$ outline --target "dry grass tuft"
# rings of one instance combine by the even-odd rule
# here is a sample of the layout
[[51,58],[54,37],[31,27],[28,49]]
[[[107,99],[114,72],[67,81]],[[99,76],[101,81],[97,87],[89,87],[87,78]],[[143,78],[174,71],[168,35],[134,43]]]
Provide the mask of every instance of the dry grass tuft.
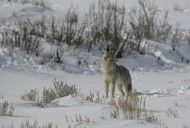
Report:
[[190,126],[185,125],[184,124],[182,128],[190,128]]
[[155,125],[155,128],[169,128],[165,125],[167,124],[161,123],[159,123]]
[[119,98],[118,103],[119,109],[120,107],[123,113],[127,119],[138,119],[138,120],[142,118],[143,114],[144,111],[145,113],[146,109],[145,107],[146,103],[146,98],[143,99],[142,97],[138,97],[136,90],[135,90],[131,93],[130,93],[125,97],[127,98]]
[[89,94],[87,95],[85,95],[79,92],[78,93],[77,95],[82,99],[88,101],[95,103],[99,103],[102,104],[106,102],[105,100],[105,96],[103,94],[101,97],[100,92],[101,91],[96,91],[96,93],[94,93],[90,91],[89,90]]
[[14,112],[15,108],[14,110],[14,106],[9,104],[8,101],[4,100],[4,101],[0,106],[0,115],[5,115],[12,116]]
[[31,89],[30,92],[27,92],[22,96],[21,97],[22,100],[32,101],[36,101],[38,94],[38,93],[37,89]]
[[22,122],[21,127],[22,128],[37,128],[38,124],[37,120],[36,120],[32,123],[31,124],[29,120],[24,121],[26,122]]
[[[126,119],[130,119],[134,120],[135,119],[140,120],[144,120],[148,122],[154,123],[158,121],[158,117],[155,116],[152,112],[152,110],[149,114],[146,109],[146,98],[141,97],[140,98],[137,94],[136,90],[132,90],[134,91],[130,93],[128,93],[126,97],[121,97],[119,98],[117,104],[116,109],[117,111],[117,107],[120,108],[123,113],[123,115],[124,115]],[[117,115],[114,117],[118,117],[119,112],[115,111],[114,115]]]
[[119,117],[119,110],[117,106],[116,109],[112,112],[110,112],[110,118],[118,119]]
[[86,115],[85,117],[85,121],[86,123],[90,123],[91,122],[90,119],[90,117],[89,119]]
[[65,117],[66,122],[68,122],[68,118],[66,114]]
[[39,106],[44,107],[44,105],[51,104],[56,104],[55,100],[57,97],[57,95],[54,89],[51,88],[47,89],[44,87],[42,94],[42,96],[40,100],[38,97],[37,104]]
[[[48,124],[47,122],[45,126],[44,124],[42,128],[53,128],[53,124],[50,122]],[[54,126],[57,128],[59,126]]]
[[[91,119],[86,116],[84,117],[84,121],[81,115],[75,115],[75,122],[78,123],[83,123],[81,122],[90,123],[91,121],[89,120]],[[93,121],[94,121],[94,120],[93,119]]]
[[99,117],[104,120],[106,119],[106,117],[104,113],[103,112],[102,115]]
[[179,107],[186,107],[186,105],[182,104],[178,103],[180,102],[175,101],[174,104],[174,106]]
[[[34,122],[30,122],[29,120],[24,121],[26,122],[22,122],[21,127],[22,128],[53,128],[53,124],[50,122],[47,123],[42,125],[42,126],[39,125],[37,120],[34,120]],[[55,124],[55,128],[58,128],[57,124],[56,126]]]
[[146,113],[148,112],[146,110],[143,114],[143,119],[147,121],[148,122],[150,122],[154,123],[158,122],[159,119],[157,119],[159,118],[155,116],[151,110],[150,114]]
[[177,111],[178,110],[173,110],[172,108],[168,108],[167,113],[168,118],[169,117],[173,117],[177,118],[179,115]]
[[[30,122],[29,120],[24,121],[26,122],[22,122],[21,127],[22,128],[53,128],[53,124],[50,122],[47,123],[42,125],[42,126],[39,125],[37,120],[34,120],[34,122]],[[58,128],[57,124],[56,126],[55,124],[55,128]]]
[[94,102],[94,100],[95,94],[90,91],[89,95],[87,97],[86,95],[86,100],[89,101]]
[[184,80],[185,83],[190,83],[190,78],[187,78],[185,79]]

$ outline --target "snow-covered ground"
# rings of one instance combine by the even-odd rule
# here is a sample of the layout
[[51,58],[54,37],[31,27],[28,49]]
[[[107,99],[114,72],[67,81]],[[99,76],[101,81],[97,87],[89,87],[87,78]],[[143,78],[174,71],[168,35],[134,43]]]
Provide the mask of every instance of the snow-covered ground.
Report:
[[[74,126],[99,127],[103,128],[108,127],[114,127],[112,128],[121,127],[148,127],[152,128],[156,125],[152,123],[147,123],[142,121],[132,120],[127,120],[122,117],[118,119],[110,119],[110,113],[115,109],[109,105],[105,104],[94,103],[77,98],[73,98],[70,96],[60,99],[57,106],[51,106],[43,108],[38,107],[35,102],[30,102],[22,101],[20,98],[25,92],[31,89],[37,88],[40,93],[45,85],[46,88],[53,87],[52,82],[55,78],[59,80],[66,81],[70,84],[75,84],[77,88],[81,89],[82,93],[89,93],[89,89],[93,92],[99,90],[101,94],[104,94],[104,86],[101,74],[91,75],[72,74],[61,71],[46,71],[42,72],[36,71],[30,72],[22,70],[18,71],[13,69],[1,69],[0,74],[1,88],[0,93],[4,95],[4,99],[5,99],[15,107],[15,112],[13,117],[5,116],[1,116],[0,121],[2,126],[7,126],[13,123],[15,127],[21,126],[21,122],[25,122],[26,119],[32,122],[36,119],[41,126],[47,122],[51,122],[55,125],[57,125],[60,127],[66,127],[69,125]],[[152,111],[154,115],[158,116],[162,123],[171,128],[175,127],[180,128],[184,125],[190,126],[189,120],[190,116],[189,113],[190,101],[189,103],[190,89],[190,81],[186,80],[189,78],[189,73],[185,71],[183,72],[175,71],[171,71],[161,71],[157,72],[153,71],[145,72],[134,71],[131,72],[133,80],[133,87],[138,90],[138,94],[147,98],[146,102],[147,110]],[[75,121],[75,115],[81,115],[85,121],[85,116],[90,117],[91,122],[87,124],[84,120],[81,124],[76,122]],[[176,109],[179,116],[175,118],[176,117],[168,117],[167,112],[168,108]],[[104,112],[106,119],[100,119]],[[65,115],[69,117],[69,122],[66,122]],[[182,106],[177,107],[175,104],[176,102]],[[115,95],[121,95],[117,90]],[[74,123],[70,120],[74,120]]]
[[[15,110],[13,116],[4,116],[0,115],[0,127],[8,127],[12,125],[16,128],[21,126],[21,123],[28,120],[32,123],[37,120],[39,127],[51,121],[55,127],[55,125],[66,128],[70,125],[73,127],[84,127],[89,128],[93,127],[98,128],[123,128],[127,127],[132,128],[151,128],[155,127],[162,128],[190,128],[190,122],[190,65],[185,60],[190,58],[190,46],[182,43],[175,52],[171,50],[171,45],[159,42],[147,41],[146,51],[145,55],[141,55],[137,54],[125,57],[117,61],[118,64],[121,64],[128,68],[131,74],[133,86],[137,91],[139,96],[143,96],[147,98],[146,103],[146,107],[149,112],[152,111],[152,113],[160,119],[157,123],[152,123],[140,120],[127,120],[120,113],[120,118],[116,119],[110,118],[110,113],[116,108],[107,104],[93,103],[82,99],[78,97],[76,98],[69,96],[59,99],[58,105],[49,106],[42,108],[38,107],[35,102],[24,101],[20,98],[25,92],[35,88],[41,92],[45,86],[46,88],[53,87],[53,80],[56,79],[61,81],[65,81],[69,84],[74,84],[84,94],[88,94],[90,90],[93,92],[100,91],[100,95],[104,95],[104,84],[101,72],[101,58],[103,53],[98,50],[98,48],[93,48],[90,53],[84,50],[77,49],[75,52],[66,46],[64,48],[64,60],[62,64],[50,63],[43,65],[40,64],[40,58],[33,56],[27,56],[24,52],[17,49],[11,51],[8,49],[0,47],[0,97],[3,95],[3,99],[0,98],[0,104],[5,100],[14,106]],[[40,18],[42,15],[51,16],[61,16],[66,10],[72,6],[77,7],[81,15],[86,13],[91,3],[97,0],[84,0],[80,1],[72,0],[50,0],[51,6],[51,10],[30,4],[22,4],[18,2],[9,2],[2,0],[0,3],[0,20],[4,22],[0,26],[0,30],[3,30],[5,24],[7,25],[15,22],[14,14],[20,17],[30,17],[34,19]],[[179,24],[180,28],[188,31],[190,28],[190,0],[155,0],[161,14],[166,11],[169,11],[169,22],[174,25]],[[137,0],[117,0],[118,4],[124,4],[129,9],[137,6]],[[168,116],[166,111],[170,108],[177,111],[178,117]],[[83,119],[82,123],[75,121],[76,115],[81,115]],[[121,95],[116,88],[116,99]],[[173,8],[177,6],[183,9],[180,11]],[[86,122],[84,118],[89,118],[91,122]],[[78,65],[78,60],[82,61],[80,65]],[[67,122],[65,116],[69,117]],[[181,57],[185,57],[183,62]],[[105,115],[105,119],[100,118]]]

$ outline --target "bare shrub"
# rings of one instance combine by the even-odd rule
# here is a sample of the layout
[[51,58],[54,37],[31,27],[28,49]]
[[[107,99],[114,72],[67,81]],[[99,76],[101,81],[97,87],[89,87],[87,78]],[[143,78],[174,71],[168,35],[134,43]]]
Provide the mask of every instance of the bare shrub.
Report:
[[57,96],[55,89],[49,88],[50,89],[46,89],[45,86],[42,93],[42,97],[37,99],[37,105],[43,107],[48,104],[56,104],[58,103],[54,100],[58,97]]
[[60,48],[59,48],[55,51],[53,51],[49,53],[44,54],[41,59],[40,62],[40,64],[45,64],[49,62],[62,63],[63,63],[63,57],[64,51]]
[[96,9],[95,4],[91,5],[89,9],[89,12],[87,16],[88,20],[87,20],[89,28],[90,28],[88,32],[87,38],[88,40],[88,51],[90,51],[90,50],[93,45],[100,44],[104,46],[109,45],[111,45],[113,53],[114,53],[116,57],[122,57],[123,51],[124,50],[122,46],[125,46],[128,40],[125,18],[125,7],[121,7],[116,4],[117,3],[112,3],[108,0],[109,1],[103,1],[99,0],[97,10]]
[[48,57],[50,62],[50,60],[52,60],[57,63],[62,63],[63,61],[62,62],[63,51],[59,49],[58,49],[54,52],[50,53]]
[[38,93],[37,89],[31,89],[30,92],[27,92],[22,96],[21,97],[22,100],[32,101],[36,101],[38,94]]
[[20,21],[19,19],[18,24],[19,26],[23,27],[21,26],[23,24],[21,22],[21,25],[20,24],[21,21],[25,23],[28,27],[29,29],[30,27],[30,31],[31,35],[35,35],[34,36],[46,38],[47,36],[48,31],[49,27],[49,24],[47,22],[48,18],[47,20],[46,16],[42,16],[42,18],[38,20],[32,21],[31,19],[27,18],[28,19],[23,19]]
[[[44,15],[40,20],[32,21],[29,19],[24,20],[21,22],[24,22],[30,29],[30,34],[34,36],[41,37],[42,37],[56,44],[57,45],[63,44],[64,43],[69,45],[70,46],[75,46],[75,48],[77,48],[83,43],[84,39],[84,33],[86,28],[86,24],[81,21],[80,23],[79,19],[79,15],[76,9],[70,8],[68,11],[61,20],[52,16],[50,19],[47,19]],[[23,23],[17,25],[23,27]]]
[[54,61],[57,63],[62,63],[62,60],[63,52],[58,50],[57,48],[56,53],[54,56],[56,57],[54,57]]
[[21,97],[22,100],[33,101],[35,101],[36,102],[38,106],[43,107],[49,104],[51,105],[55,105],[59,102],[55,99],[63,97],[70,95],[77,96],[78,92],[77,88],[73,85],[68,85],[67,83],[60,81],[58,81],[54,80],[53,82],[54,88],[47,88],[46,90],[45,86],[42,92],[42,96],[40,97],[39,98],[39,94],[37,90],[38,89],[31,89],[31,91],[29,92],[27,92],[22,96]]
[[70,95],[77,95],[77,87],[76,89],[75,85],[69,85],[65,82],[59,81],[54,80],[53,83],[53,84],[55,88],[56,93],[58,97],[64,97]]
[[0,115],[7,115],[12,116],[14,112],[14,106],[9,104],[8,101],[4,100],[5,101],[1,104],[0,109]]
[[174,52],[176,50],[176,46],[179,45],[180,41],[182,37],[182,34],[178,28],[176,28],[171,35],[171,46]]
[[74,45],[76,49],[77,48],[83,43],[84,39],[84,33],[87,26],[86,25],[86,24],[81,21],[79,21],[79,15],[76,9],[74,9],[70,8],[66,14],[62,22],[61,29],[61,30],[63,37],[62,42],[63,42],[69,45]]
[[[144,17],[140,17],[143,18],[143,24],[142,23],[144,30],[144,35],[146,39],[155,39],[159,38],[164,35],[166,36],[161,38],[165,39],[166,38],[170,31],[171,27],[167,21],[168,13],[167,11],[163,19],[163,22],[159,22],[161,23],[159,25],[157,17],[158,10],[156,5],[147,0],[139,0],[139,4],[142,11],[142,14]],[[160,35],[157,35],[158,34]],[[144,13],[144,15],[143,14]]]
[[[87,45],[88,51],[90,51],[92,46],[95,45],[100,44],[104,47],[108,45],[110,45],[112,51],[117,58],[118,58],[122,57],[124,52],[130,53],[131,50],[134,50],[140,53],[143,53],[141,46],[143,39],[162,40],[166,40],[170,34],[171,30],[171,25],[170,25],[167,20],[168,15],[167,11],[163,19],[164,20],[159,21],[157,16],[158,12],[158,10],[155,4],[147,0],[139,0],[139,10],[135,10],[135,9],[131,12],[129,12],[130,17],[129,22],[126,22],[125,15],[126,17],[125,7],[119,6],[118,7],[117,3],[112,3],[111,1],[107,0],[108,1],[103,1],[99,0],[98,3],[97,8],[94,3],[90,6],[89,11],[87,15],[87,21],[89,28],[88,30],[87,28]],[[130,26],[130,28],[127,27],[128,23]]]
[[29,26],[28,27],[28,22],[24,20],[19,20],[17,26],[18,24],[18,30],[13,30],[9,29],[3,32],[2,36],[2,40],[0,42],[3,47],[7,47],[12,49],[16,48],[20,48],[21,50],[26,51],[27,54],[34,54],[38,56],[42,51],[43,49],[42,45],[40,43],[40,39],[38,37],[34,36],[31,34],[31,30]]
[[42,37],[58,45],[65,43],[69,45],[69,46],[74,45],[76,49],[77,48],[83,43],[84,39],[84,32],[86,27],[85,23],[80,23],[79,20],[79,16],[78,12],[74,9],[70,8],[66,14],[65,14],[63,19],[61,20],[52,16],[50,19],[48,19],[44,16],[40,19],[41,20],[31,21],[31,19],[19,20],[18,25],[22,30],[27,26],[28,28],[27,30],[29,31],[31,35],[38,37]]
[[35,53],[37,55],[41,54],[40,53],[43,49],[42,45],[40,44],[40,40],[38,36],[36,36],[32,35],[32,29],[29,25],[30,21],[28,24],[29,19],[27,20],[22,20],[22,19],[18,21],[18,23],[19,29],[18,34],[19,32],[17,42],[19,43],[20,40],[20,46],[21,50],[24,50],[28,53],[26,54]]
[[163,20],[159,21],[161,22],[157,24],[156,29],[156,35],[154,40],[159,40],[157,41],[163,40],[164,40],[164,41],[168,39],[171,34],[172,29],[172,25],[170,23],[169,25],[168,18],[168,12],[166,12],[164,17]]
[[141,24],[144,29],[144,37],[147,39],[151,39],[155,36],[153,34],[156,24],[156,20],[157,8],[155,4],[153,3],[151,3],[147,0],[139,0],[138,3],[139,1],[139,5],[141,9],[139,10],[141,10],[141,14],[140,18],[142,18],[142,21],[140,21],[140,26]]
[[[157,6],[153,3],[147,0],[139,0],[139,10],[135,10],[129,13],[130,17],[127,21],[126,18],[126,9],[124,6],[120,6],[116,3],[109,0],[104,0],[106,1],[99,0],[96,8],[95,4],[90,5],[89,10],[85,18],[81,19],[79,14],[75,8],[70,8],[63,17],[62,19],[60,18],[53,17],[49,19],[44,16],[39,20],[23,19],[19,20],[16,26],[19,30],[9,30],[4,32],[2,37],[1,46],[13,48],[18,47],[23,50],[30,54],[35,53],[33,54],[39,55],[43,49],[40,43],[40,38],[44,38],[49,41],[57,45],[67,44],[67,45],[76,47],[73,49],[75,49],[81,46],[86,49],[90,52],[91,48],[95,45],[99,45],[101,50],[108,45],[110,44],[111,50],[114,54],[116,58],[120,58],[131,53],[131,51],[136,51],[141,54],[145,52],[141,45],[144,39],[160,41],[161,40],[167,40],[171,33],[171,25],[167,22],[168,15],[167,11],[163,19],[159,21],[157,16],[158,12]],[[60,49],[54,53],[48,53],[51,55],[47,55],[43,58],[49,58],[50,61],[52,55],[54,60],[54,61],[58,63],[62,63],[62,53]],[[35,2],[35,4],[45,6],[44,0],[41,0],[36,3],[36,0],[21,0],[25,3]],[[176,44],[177,40],[175,34],[172,39],[173,44]],[[80,60],[78,64],[80,66]],[[40,63],[44,63],[43,61]]]
[[[132,35],[134,39],[134,41],[131,41],[130,47],[131,49],[136,51],[140,53],[141,51],[141,45],[144,35],[143,37],[144,30],[142,26],[140,25],[136,25],[132,22],[130,22],[131,27],[132,29],[131,28],[132,32]],[[141,20],[141,18],[138,19]]]
[[64,43],[70,46],[75,46],[75,48],[77,48],[83,43],[84,39],[84,34],[86,26],[85,23],[79,21],[79,15],[76,9],[70,8],[66,13],[62,19],[62,20],[57,19],[54,17],[48,20],[50,21],[46,23],[47,27],[46,27],[47,29],[49,25],[50,27],[46,33],[46,34],[45,38],[49,39],[49,40],[54,42],[57,41],[59,45],[63,43]]
[[138,10],[133,10],[130,14],[130,23],[133,39],[134,50],[135,49],[137,50],[135,51],[141,52],[141,46],[140,48],[143,39],[162,40],[166,40],[168,37],[171,31],[171,25],[167,22],[168,12],[166,12],[165,17],[164,15],[163,21],[158,21],[157,15],[158,11],[157,6],[153,3],[147,0],[138,0],[139,5],[140,9]]

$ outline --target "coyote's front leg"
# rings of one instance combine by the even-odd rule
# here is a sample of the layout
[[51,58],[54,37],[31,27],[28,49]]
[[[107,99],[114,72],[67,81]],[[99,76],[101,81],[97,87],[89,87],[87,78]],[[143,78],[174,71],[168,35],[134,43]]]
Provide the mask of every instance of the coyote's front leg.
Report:
[[108,98],[109,88],[109,82],[108,81],[104,81],[105,85],[106,98]]
[[111,89],[112,93],[112,98],[114,98],[115,88],[115,81],[113,81],[111,82],[112,86],[112,91]]

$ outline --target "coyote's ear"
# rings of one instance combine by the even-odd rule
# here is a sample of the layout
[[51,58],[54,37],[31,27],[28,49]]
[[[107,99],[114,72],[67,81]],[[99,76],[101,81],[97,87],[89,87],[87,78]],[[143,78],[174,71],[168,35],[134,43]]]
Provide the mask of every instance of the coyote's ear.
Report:
[[109,52],[110,51],[109,46],[109,44],[106,49],[106,52]]

